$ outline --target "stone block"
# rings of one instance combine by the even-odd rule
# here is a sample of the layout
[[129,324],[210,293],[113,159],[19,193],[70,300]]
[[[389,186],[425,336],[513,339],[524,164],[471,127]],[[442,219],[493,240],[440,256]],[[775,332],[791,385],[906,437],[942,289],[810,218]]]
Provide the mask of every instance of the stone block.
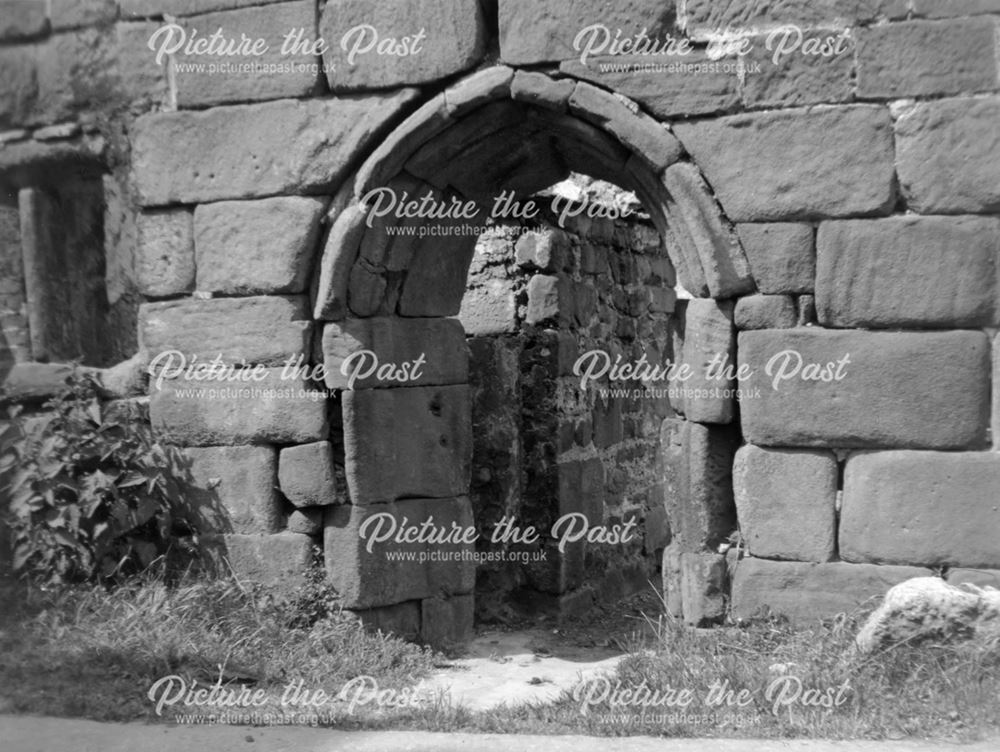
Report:
[[568,109],[568,101],[575,88],[575,81],[568,79],[553,79],[543,73],[521,70],[517,70],[511,83],[511,99],[562,113]]
[[282,493],[296,508],[324,506],[343,502],[344,498],[338,495],[334,470],[334,459],[332,445],[327,441],[323,441],[286,447],[280,450],[278,466],[278,482]]
[[739,364],[753,371],[742,383],[743,395],[740,404],[743,433],[748,442],[765,446],[819,446],[865,448],[887,447],[955,449],[981,445],[985,442],[989,408],[989,341],[982,332],[966,331],[893,333],[826,330],[811,327],[788,330],[739,333]]
[[223,572],[232,572],[240,581],[260,583],[265,586],[289,591],[306,583],[305,576],[313,561],[313,539],[309,536],[288,532],[283,532],[270,535],[255,535],[227,534],[213,537],[205,542],[207,551],[219,557],[225,562]]
[[621,93],[640,104],[656,118],[701,115],[729,111],[739,103],[738,78],[732,73],[710,66],[713,62],[702,52],[696,51],[683,56],[665,56],[660,60],[641,55],[617,55],[590,58],[584,65],[577,58],[560,63],[560,71],[575,78],[588,81],[607,89]]
[[44,363],[27,362],[13,364],[3,382],[2,390],[6,399],[10,401],[32,403],[43,402],[65,389],[74,369],[72,365],[55,363]]
[[875,0],[871,2],[846,3],[840,2],[816,2],[812,0],[792,0],[776,3],[753,0],[721,4],[712,0],[688,0],[679,8],[678,25],[693,39],[705,42],[726,29],[735,32],[763,32],[791,24],[804,28],[839,29],[884,18],[901,18],[906,16],[909,3],[905,0]]
[[681,559],[682,553],[680,545],[675,542],[668,545],[663,551],[662,564],[662,576],[663,594],[666,613],[675,618],[683,618],[683,603],[681,569]]
[[1000,549],[996,544],[996,534],[1000,527],[1000,503],[996,494],[1000,485],[1000,456],[994,453],[964,453],[889,451],[852,454],[846,464],[840,526],[840,556],[844,561],[941,566],[1000,568]]
[[739,445],[738,431],[729,426],[710,426],[674,418],[666,418],[661,425],[659,472],[664,491],[664,502],[672,534],[671,548],[686,552],[713,550],[736,529],[736,512],[733,499],[732,470],[735,453]]
[[308,508],[296,509],[289,513],[287,521],[287,530],[290,532],[313,536],[319,534],[323,528],[324,511],[322,507],[310,507]]
[[184,446],[234,445],[268,443],[283,444],[299,444],[325,439],[328,431],[324,393],[309,390],[302,380],[281,379],[282,368],[266,369],[262,380],[245,383],[194,382],[181,379],[165,380],[159,388],[154,388],[149,407],[152,426],[160,438]]
[[890,213],[895,201],[892,127],[887,108],[874,106],[846,106],[833,108],[797,109],[736,115],[694,123],[678,123],[673,130],[706,177],[730,220],[737,222],[761,222]]
[[462,325],[457,319],[425,318],[374,317],[362,319],[346,319],[341,322],[328,324],[324,327],[322,343],[325,369],[325,382],[330,389],[360,389],[399,386],[433,386],[465,383],[468,379],[469,358]]
[[886,99],[997,90],[998,84],[995,44],[996,24],[992,19],[967,18],[943,21],[916,20],[868,27],[858,32],[857,53],[857,94],[859,98],[879,98]]
[[[576,42],[576,38],[589,27],[596,26],[594,45],[606,45],[618,29],[637,33],[642,29],[651,37],[658,39],[673,31],[675,15],[674,6],[653,0],[621,0],[610,6],[598,0],[584,0],[570,4],[552,0],[498,0],[500,55],[505,62],[515,64],[528,64],[579,58],[585,41]],[[602,39],[606,31],[610,39]],[[600,50],[595,49],[592,54],[599,54]]]
[[421,624],[420,637],[421,641],[435,648],[453,647],[467,642],[472,639],[474,632],[474,596],[470,594],[442,598],[438,597],[421,600]]
[[486,280],[484,284],[468,288],[463,298],[458,316],[468,336],[487,336],[517,332],[517,304],[513,286],[507,280]]
[[55,31],[104,24],[115,20],[118,9],[116,0],[50,0],[49,20],[51,28]]
[[809,293],[813,291],[815,271],[814,231],[810,225],[795,223],[762,223],[758,224],[737,224],[736,229],[749,263],[752,276],[758,290],[765,294]]
[[681,145],[665,126],[640,111],[631,109],[623,99],[586,82],[579,82],[568,102],[569,108],[572,113],[602,129],[613,136],[656,172],[660,171],[679,160],[682,152]]
[[392,635],[409,640],[419,639],[421,622],[422,602],[418,600],[414,600],[388,606],[356,610],[352,611],[369,631]]
[[276,533],[281,529],[283,521],[276,488],[277,452],[273,446],[222,446],[217,447],[187,448],[181,451],[184,461],[180,478],[183,484],[185,504],[191,505],[199,516],[209,522],[211,531],[225,533],[252,534]]
[[118,79],[115,92],[130,102],[157,104],[170,107],[173,103],[173,95],[169,87],[168,74],[169,57],[157,63],[155,54],[148,48],[148,42],[151,36],[161,25],[156,22],[117,22],[114,27],[114,41],[113,45]]
[[[204,14],[182,19],[178,23],[190,39],[196,34],[206,36],[216,29],[224,29],[225,38],[263,40],[262,54],[228,59],[209,54],[184,54],[184,48],[174,54],[174,77],[177,102],[180,107],[197,107],[228,102],[241,102],[306,96],[317,93],[321,76],[318,55],[283,53],[283,41],[292,30],[303,30],[303,41],[311,44],[317,39],[316,6],[312,0],[292,0],[272,4]],[[205,66],[207,71],[193,66]]]
[[770,449],[747,444],[740,448],[736,455],[733,471],[734,494],[742,539],[751,555],[761,558],[819,562],[831,561],[835,556],[837,531],[836,508],[838,473],[836,458],[832,452],[788,449]]
[[188,16],[263,4],[264,0],[119,0],[122,15],[126,17],[150,17],[167,15],[174,16]]
[[136,246],[134,260],[134,270],[137,284],[141,293],[149,298],[183,294],[193,289],[195,277],[195,257],[193,237],[192,213],[185,209],[169,209],[165,210],[140,213],[136,220]]
[[5,41],[40,36],[48,30],[48,13],[46,0],[8,0],[4,4],[4,11],[3,16],[0,20],[0,39]]
[[[384,134],[392,120],[417,94],[413,89],[345,98],[276,101],[258,104],[217,107],[202,111],[161,112],[138,117],[131,131],[133,172],[140,202],[145,206],[267,196],[276,194],[315,192],[338,185],[362,152]],[[184,144],[185,160],[181,166],[177,160],[178,144]]]
[[[338,0],[327,4],[321,13],[320,34],[328,43],[329,50],[324,53],[324,64],[334,67],[326,74],[331,91],[387,88],[395,86],[426,83],[447,77],[474,66],[484,55],[487,30],[482,8],[478,0],[400,0],[391,4],[373,0]],[[394,50],[393,54],[385,54],[386,49]]]
[[991,420],[991,431],[993,443],[993,448],[995,451],[1000,450],[1000,399],[995,398],[1000,394],[1000,333],[993,340],[993,357],[992,382],[994,399]]
[[882,566],[868,564],[784,562],[744,557],[736,566],[732,584],[732,616],[739,620],[749,619],[766,607],[773,613],[785,615],[794,625],[806,627],[842,613],[850,614],[873,605],[890,587],[912,578],[932,575],[930,570],[916,567]]
[[998,252],[1000,248],[1000,219],[974,216],[948,217],[901,216],[875,220],[847,220],[821,223],[817,236],[816,304],[819,324],[826,327],[863,328],[951,328],[989,326],[1000,323],[1000,314],[997,310]]
[[1000,97],[945,99],[914,104],[901,113],[896,122],[896,160],[900,187],[910,210],[924,214],[985,213],[1000,211],[1000,134],[995,126],[1000,116]]
[[725,298],[752,291],[753,284],[747,260],[733,227],[723,215],[697,167],[687,162],[670,165],[663,174],[662,180],[672,200],[667,204],[668,220],[672,214],[680,221],[674,223],[674,231],[682,241],[689,239],[697,253],[711,296],[717,298]]
[[[226,364],[278,364],[299,356],[308,357],[311,323],[308,319],[305,297],[297,296],[259,296],[246,298],[189,299],[142,304],[139,311],[139,332],[140,346],[149,352],[152,359],[151,369],[166,365],[155,360],[160,353],[173,350],[181,352],[190,366],[195,358],[202,363],[218,357]],[[181,363],[177,357],[172,364],[175,369]]]
[[683,619],[689,626],[702,627],[721,622],[725,618],[728,602],[728,579],[725,555],[710,553],[682,553],[680,557],[681,575],[681,595]]
[[559,288],[559,278],[554,275],[534,274],[529,281],[527,288],[528,301],[525,319],[528,324],[538,324],[559,315],[560,311]]
[[[775,51],[780,49],[786,38],[784,32],[777,32],[768,45],[769,34],[750,37],[752,48],[742,59],[746,69],[740,92],[742,103],[748,108],[774,108],[851,101],[854,96],[854,41],[846,29],[836,31],[825,29],[788,31],[787,45],[798,44],[796,51],[775,57]],[[835,53],[828,56],[801,54],[801,48],[827,44],[828,40],[834,40],[831,46]]]
[[717,301],[710,299],[693,299],[688,302],[686,309],[682,361],[690,370],[691,378],[676,383],[677,387],[684,390],[683,411],[688,420],[703,423],[728,423],[733,420],[735,404],[733,378],[727,378],[726,370],[734,367],[736,344],[732,301]]
[[326,201],[320,198],[302,197],[277,197],[253,201],[227,201],[199,205],[194,211],[194,242],[197,265],[197,289],[231,295],[247,295],[263,293],[298,293],[303,291],[310,275]]
[[[406,499],[395,503],[361,506],[354,504],[327,508],[324,526],[324,553],[328,577],[341,596],[345,608],[360,609],[390,605],[412,600],[472,593],[475,582],[475,563],[471,556],[474,544],[462,542],[466,530],[474,528],[471,505],[466,497],[445,499]],[[446,531],[439,537],[450,538],[445,542],[399,542],[404,526],[408,532],[425,525],[431,530]],[[415,536],[405,536],[406,540],[415,540]]]
[[[469,387],[462,385],[451,386],[374,389],[347,392],[343,393],[343,412],[346,470],[348,488],[352,504],[368,504],[389,501],[404,497],[446,497],[466,494],[470,481],[472,444]],[[394,468],[390,474],[385,468]]]
[[736,302],[734,309],[734,320],[736,328],[742,330],[794,328],[799,320],[794,298],[789,295],[750,295],[739,298]]
[[321,320],[340,320],[348,314],[348,289],[351,270],[357,258],[361,241],[365,231],[364,212],[351,198],[352,187],[348,181],[334,199],[327,216],[328,231],[324,242],[314,294],[314,318]]
[[[425,222],[431,237],[421,238],[415,243],[398,304],[398,313],[403,316],[455,316],[460,312],[470,265],[476,250],[476,240],[474,236],[459,234],[449,235],[447,230],[460,224],[459,220]],[[437,227],[442,231],[442,237],[433,236]]]

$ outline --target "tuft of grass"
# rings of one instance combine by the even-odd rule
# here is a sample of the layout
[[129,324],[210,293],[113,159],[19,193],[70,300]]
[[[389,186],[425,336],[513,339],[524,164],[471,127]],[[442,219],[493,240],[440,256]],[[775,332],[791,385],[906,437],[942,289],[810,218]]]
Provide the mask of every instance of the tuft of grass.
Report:
[[173,674],[203,687],[217,683],[265,688],[277,696],[288,682],[300,679],[305,687],[335,692],[351,679],[363,675],[376,676],[380,687],[399,688],[411,685],[431,670],[434,657],[429,650],[381,633],[367,633],[356,618],[339,610],[322,587],[312,582],[285,597],[229,579],[198,581],[169,586],[157,577],[145,577],[111,590],[96,586],[47,591],[21,583],[5,582],[1,599],[7,604],[0,622],[0,711],[117,720],[154,719],[153,703],[145,696],[153,682]]

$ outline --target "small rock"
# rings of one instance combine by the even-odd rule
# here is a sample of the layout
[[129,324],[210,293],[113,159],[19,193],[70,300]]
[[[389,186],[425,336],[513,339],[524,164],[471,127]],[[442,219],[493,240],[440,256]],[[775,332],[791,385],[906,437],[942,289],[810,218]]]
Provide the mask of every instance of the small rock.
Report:
[[918,577],[900,583],[888,591],[882,604],[868,619],[856,637],[856,644],[860,652],[868,653],[882,646],[904,642],[912,643],[925,638],[953,639],[957,638],[1000,639],[1000,590],[990,587],[982,588],[972,585],[955,587],[936,577]]

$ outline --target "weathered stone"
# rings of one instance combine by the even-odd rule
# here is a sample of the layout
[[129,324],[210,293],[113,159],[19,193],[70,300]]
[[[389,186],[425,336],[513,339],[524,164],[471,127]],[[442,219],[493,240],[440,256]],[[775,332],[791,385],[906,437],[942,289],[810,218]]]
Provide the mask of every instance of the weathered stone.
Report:
[[911,578],[929,576],[930,570],[915,567],[881,566],[867,564],[783,562],[744,557],[736,566],[732,586],[732,614],[735,619],[747,620],[767,607],[771,612],[786,615],[794,625],[806,626],[841,613],[855,612],[883,594],[890,587]]
[[692,626],[707,626],[721,621],[725,616],[728,603],[728,581],[725,555],[710,553],[683,553],[680,555],[682,612],[685,623]]
[[444,93],[440,93],[426,102],[409,116],[382,141],[358,171],[354,184],[355,196],[359,201],[372,190],[386,185],[401,173],[405,164],[415,152],[429,140],[457,122],[447,115],[447,105]]
[[[779,31],[768,46],[769,34],[750,38],[751,49],[742,59],[745,63],[746,71],[741,89],[741,99],[744,105],[751,108],[768,107],[787,107],[820,103],[844,102],[854,98],[854,41],[845,30],[836,33],[827,29],[788,31],[787,44],[785,33]],[[834,38],[833,49],[840,52],[826,56],[802,54],[801,49],[824,44]],[[785,43],[789,46],[798,43],[794,52],[784,54],[776,53]]]
[[536,274],[531,277],[527,286],[528,304],[525,319],[528,324],[537,324],[558,315],[560,311],[559,290],[559,278],[553,275],[546,275]]
[[442,598],[438,597],[421,600],[421,623],[420,638],[422,642],[439,649],[466,643],[474,636],[474,596],[470,594]]
[[1000,485],[1000,456],[993,453],[961,453],[888,451],[851,455],[846,464],[840,524],[840,556],[844,561],[997,568],[1000,564],[1000,551],[996,544],[996,532],[1000,527],[1000,510],[996,492]]
[[[200,362],[210,361],[218,355],[225,363],[278,364],[299,356],[307,356],[309,351],[310,326],[303,296],[258,296],[247,298],[190,299],[142,304],[139,313],[140,344],[153,358],[168,350],[180,351],[189,362],[196,356]],[[180,365],[179,359],[173,362],[174,369]]]
[[[403,316],[455,316],[460,311],[470,265],[476,249],[476,238],[472,235],[459,233],[451,234],[446,231],[453,227],[459,227],[464,220],[424,221],[429,236],[416,240],[398,304],[398,313]],[[442,231],[442,238],[435,235],[436,227]]]
[[273,446],[223,446],[221,447],[187,448],[181,451],[185,460],[180,475],[184,490],[184,501],[193,507],[197,515],[208,522],[208,531],[245,534],[274,533],[281,529],[282,517],[276,489],[277,452]]
[[286,447],[280,451],[278,466],[278,482],[282,493],[296,508],[324,506],[343,502],[344,498],[337,492],[332,445],[327,440],[313,443]]
[[104,106],[114,107],[119,96],[115,89],[118,81],[115,60],[114,37],[102,29],[87,28],[49,36],[36,47],[38,98],[33,109],[32,122],[39,124],[49,124],[73,118],[79,111],[93,111]]
[[325,439],[328,429],[323,393],[310,391],[302,380],[281,379],[282,368],[266,369],[264,378],[258,381],[230,383],[194,382],[181,379],[166,380],[156,387],[150,399],[150,419],[154,429],[161,438],[185,446],[231,445],[264,443],[287,444],[305,443]]
[[996,0],[950,0],[946,3],[942,3],[935,0],[908,0],[914,14],[921,17],[934,18],[969,16],[1000,12],[1000,2]]
[[683,618],[683,603],[681,569],[681,559],[682,553],[680,544],[673,542],[664,549],[662,561],[662,581],[665,609],[668,614],[676,618]]
[[295,509],[289,514],[287,522],[287,529],[289,532],[313,536],[319,534],[323,528],[324,511],[322,507],[311,507],[309,508]]
[[374,317],[363,319],[346,319],[342,322],[328,324],[324,327],[322,343],[324,358],[326,385],[332,389],[358,389],[393,386],[430,386],[465,383],[468,379],[468,357],[463,328],[457,319],[432,318],[428,319],[410,319],[395,317]]
[[901,189],[909,209],[921,213],[984,213],[1000,211],[1000,132],[995,126],[1000,118],[1000,98],[948,99],[915,104],[900,115],[896,123],[896,159]]
[[388,606],[352,611],[359,619],[366,629],[372,632],[381,632],[385,634],[392,634],[407,640],[416,640],[420,637],[421,615],[421,601],[414,600]]
[[784,449],[768,449],[747,444],[737,452],[733,472],[734,494],[742,538],[750,554],[756,557],[820,562],[831,561],[836,549],[836,502],[838,471],[836,459],[833,452]]
[[357,204],[338,207],[336,198],[328,216],[328,222],[332,219],[332,225],[327,235],[321,257],[318,277],[314,294],[314,317],[319,320],[339,320],[347,315],[348,288],[351,270],[357,258],[358,249],[365,229],[363,212]]
[[682,382],[677,382],[677,388],[684,390],[683,411],[688,420],[703,423],[728,423],[733,420],[735,403],[734,381],[726,371],[732,369],[735,359],[736,337],[733,320],[733,301],[717,301],[710,299],[695,299],[688,301],[686,309],[682,361],[690,370],[690,377]]
[[867,214],[889,213],[894,203],[894,154],[888,108],[872,106],[847,106],[843,107],[741,114],[697,123],[678,123],[673,129],[712,186],[729,219],[738,222],[758,222]]
[[[277,194],[314,192],[338,184],[355,158],[384,132],[395,116],[417,95],[413,89],[404,89],[388,94],[315,100],[285,100],[254,105],[236,105],[195,112],[166,112],[139,117],[131,134],[133,169],[140,200],[145,206],[174,203],[193,203]],[[184,145],[186,158],[181,167],[177,160],[178,143]],[[282,139],[274,139],[274,133],[282,133]]]
[[152,104],[171,105],[173,96],[169,88],[167,66],[171,63],[168,56],[158,64],[148,45],[149,39],[162,24],[155,22],[119,22],[114,25],[114,51],[118,76],[118,93],[130,102],[148,102]]
[[816,2],[812,0],[791,0],[787,2],[775,3],[764,0],[752,0],[722,4],[709,0],[686,0],[678,16],[679,27],[690,37],[699,41],[710,40],[724,31],[750,33],[772,30],[789,24],[807,28],[841,29],[882,18],[904,18],[908,10],[908,0],[876,0],[861,2]]
[[68,380],[73,373],[73,366],[68,364],[48,363],[35,363],[14,363],[3,383],[3,394],[8,400],[18,402],[43,402],[66,388]]
[[989,394],[989,341],[982,332],[888,333],[826,330],[810,327],[790,330],[743,332],[739,334],[738,361],[754,373],[742,382],[743,396],[740,403],[743,433],[748,442],[766,446],[791,446],[960,448],[979,445],[985,440]]
[[[434,499],[412,498],[393,503],[362,506],[355,503],[327,508],[324,527],[324,551],[327,575],[341,597],[345,608],[355,609],[389,605],[417,599],[466,594],[472,592],[475,582],[475,564],[472,558],[473,544],[465,541],[466,531],[474,528],[472,509],[467,497]],[[413,527],[419,528],[426,524],[433,530],[443,530],[451,534],[447,542],[398,542],[388,536]]]
[[447,116],[451,118],[457,118],[491,101],[498,99],[507,99],[510,95],[510,89],[514,74],[514,70],[506,66],[491,66],[462,79],[444,92]]
[[528,232],[522,234],[515,244],[515,256],[518,266],[545,272],[557,272],[562,270],[572,251],[568,237],[564,231],[548,229],[544,231]]
[[660,444],[660,476],[663,484],[665,505],[672,534],[671,547],[683,552],[694,552],[706,549],[713,550],[736,529],[736,513],[733,500],[732,473],[733,461],[739,442],[738,431],[729,426],[710,426],[674,418],[666,418],[661,425]]
[[303,197],[278,197],[253,201],[228,201],[199,205],[194,211],[194,239],[198,273],[197,286],[198,290],[240,295],[260,293],[298,293],[304,290],[310,273],[325,204],[324,199]]
[[979,217],[930,217],[904,216],[875,220],[847,220],[821,223],[817,235],[816,300],[819,324],[829,327],[910,328],[976,327],[1000,324],[996,303],[1000,241],[1000,219]]
[[117,0],[50,0],[49,18],[51,27],[55,31],[107,23],[114,20],[117,15]]
[[253,535],[231,534],[210,537],[205,543],[207,551],[223,558],[228,565],[222,571],[227,574],[231,571],[238,579],[284,590],[290,590],[305,583],[305,575],[313,560],[313,539],[309,536],[288,532],[267,535]]
[[798,321],[798,315],[793,297],[789,295],[751,295],[739,298],[735,303],[734,314],[734,320],[736,328],[741,330],[774,329],[791,328],[796,326]]
[[484,285],[471,287],[463,297],[460,311],[458,316],[468,336],[486,336],[511,333],[517,330],[517,308],[515,294],[510,284],[503,280],[488,280]]
[[949,584],[956,585],[970,584],[980,587],[992,587],[1000,589],[1000,570],[955,568],[949,568],[947,574],[947,580]]
[[892,587],[877,610],[870,615],[856,637],[856,647],[864,655],[882,647],[902,644],[915,645],[928,639],[937,641],[969,638],[987,641],[1000,638],[1000,591],[993,589],[974,592],[956,587],[937,577],[922,577],[909,580]]
[[44,33],[48,27],[47,0],[7,0],[4,4],[4,11],[3,16],[0,20],[0,39],[9,40],[38,36]]
[[815,271],[814,231],[810,225],[793,223],[763,223],[759,224],[737,224],[736,229],[749,263],[752,276],[759,291],[765,294],[808,293],[813,292]]
[[[1000,333],[993,339],[993,362],[992,377],[993,395],[1000,395]],[[1000,399],[994,399],[991,423],[991,431],[994,450],[1000,450]]]
[[[329,87],[333,91],[385,88],[407,84],[421,84],[443,78],[474,66],[485,54],[486,24],[480,3],[475,0],[401,0],[392,4],[370,0],[337,0],[326,5],[320,18],[320,35],[328,41],[328,49],[324,54]],[[382,49],[389,43],[393,50],[404,50],[407,54],[385,54]]]
[[193,288],[195,277],[195,257],[193,235],[192,213],[184,208],[140,213],[136,220],[136,247],[134,259],[135,278],[140,291],[144,296],[157,297],[187,293]]
[[[672,31],[675,15],[673,6],[653,0],[621,0],[610,6],[598,0],[582,0],[571,4],[552,1],[536,2],[521,0],[499,0],[498,7],[500,50],[501,58],[506,62],[514,64],[528,64],[579,58],[584,42],[576,43],[576,37],[589,27],[596,25],[596,45],[603,43],[605,47],[618,30],[622,30],[622,36],[636,35],[642,30],[651,38],[660,39]],[[600,54],[602,49],[595,48],[591,54]],[[604,30],[608,35],[609,39],[603,39]]]
[[736,65],[731,61],[712,61],[704,53],[694,52],[686,55],[665,56],[661,59],[652,59],[647,55],[621,55],[590,58],[585,65],[576,59],[560,63],[560,71],[575,78],[589,81],[610,90],[619,92],[639,103],[656,118],[710,114],[731,110],[739,103],[738,78],[733,72],[724,72],[723,65]]
[[107,399],[118,399],[138,397],[146,395],[147,360],[146,353],[140,351],[128,359],[108,368],[100,369],[95,369],[91,372],[97,384],[102,398]]
[[[410,496],[443,497],[464,494],[469,488],[472,444],[469,389],[466,385],[455,386],[373,389],[345,392],[343,396],[344,438],[347,482],[352,504],[371,504]],[[401,425],[408,426],[405,432],[398,430]]]
[[575,88],[575,82],[567,79],[553,79],[543,73],[519,70],[515,73],[511,86],[511,96],[514,100],[562,113],[568,111],[568,101]]
[[723,214],[696,166],[685,162],[668,167],[661,178],[673,201],[668,207],[669,214],[679,214],[680,223],[675,223],[674,229],[677,234],[684,233],[690,238],[699,256],[710,294],[716,298],[726,298],[753,290],[753,284],[748,263],[733,227]]
[[636,109],[630,109],[625,100],[588,83],[579,82],[568,102],[571,112],[611,134],[655,171],[659,172],[679,159],[681,155],[681,145],[666,127]]
[[[264,40],[263,54],[228,62],[212,54],[184,54],[184,47],[174,54],[174,74],[177,103],[182,107],[193,107],[230,102],[240,102],[304,96],[317,93],[320,80],[320,57],[283,51],[285,37],[293,30],[303,30],[303,43],[310,44],[317,38],[316,7],[312,0],[288,0],[278,3],[196,16],[182,20],[179,24],[188,37],[198,34],[207,35],[211,30],[224,29],[226,38]],[[193,66],[205,66],[206,70]]]
[[817,319],[815,303],[815,299],[813,295],[802,295],[797,296],[798,326],[807,326],[817,324]]
[[912,21],[867,27],[859,32],[857,48],[857,95],[862,98],[892,98],[995,90],[998,86],[996,57],[994,52],[996,27],[995,22],[969,18],[945,21]]
[[388,286],[385,273],[382,269],[363,258],[358,258],[352,267],[348,279],[348,292],[347,301],[349,312],[362,317],[373,316],[383,309],[383,304]]

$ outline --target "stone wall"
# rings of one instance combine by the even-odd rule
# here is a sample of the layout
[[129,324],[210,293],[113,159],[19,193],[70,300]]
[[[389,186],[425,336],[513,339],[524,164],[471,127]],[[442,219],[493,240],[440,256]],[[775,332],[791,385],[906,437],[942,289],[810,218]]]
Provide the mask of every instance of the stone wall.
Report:
[[[327,570],[348,604],[373,623],[440,642],[462,636],[471,626],[475,572],[456,543],[454,561],[404,565],[362,545],[357,531],[371,513],[462,525],[473,517],[472,392],[464,332],[454,318],[553,328],[559,354],[569,319],[592,337],[628,339],[599,313],[601,297],[630,312],[632,269],[583,270],[586,244],[579,233],[579,270],[530,269],[526,307],[486,284],[465,288],[479,232],[461,235],[462,221],[387,215],[370,222],[372,188],[487,207],[504,189],[523,199],[577,172],[612,182],[638,196],[663,244],[686,302],[649,334],[663,357],[675,356],[701,373],[662,404],[625,405],[604,424],[589,403],[550,425],[568,490],[599,457],[612,514],[628,496],[614,476],[659,472],[664,504],[637,503],[672,532],[661,565],[669,608],[693,624],[749,615],[763,604],[804,620],[841,610],[918,571],[995,582],[1000,561],[985,541],[1000,530],[996,504],[999,157],[998,4],[901,0],[856,4],[632,0],[610,11],[603,2],[408,0],[388,6],[366,0],[248,3],[231,0],[14,0],[0,19],[0,171],[5,359],[18,362],[7,392],[25,388],[39,355],[26,349],[48,329],[45,306],[34,305],[23,232],[11,220],[15,197],[43,196],[46,185],[101,180],[104,245],[103,291],[75,290],[80,323],[97,318],[111,343],[97,364],[176,349],[192,357],[263,369],[252,391],[193,395],[182,377],[150,380],[151,418],[163,437],[189,448],[195,465],[230,498],[234,525],[224,540],[235,568],[257,578],[283,581],[302,568],[310,546],[322,538]],[[249,70],[180,46],[157,57],[164,28],[260,38],[266,48]],[[345,383],[338,368],[362,349],[387,362],[427,361],[418,379]],[[472,348],[506,368],[551,368],[542,339],[522,361],[473,332]],[[570,404],[560,360],[542,398]],[[745,378],[704,378],[704,367],[719,355]],[[688,53],[656,56],[636,36],[642,31]],[[650,416],[662,417],[657,462],[647,457]],[[804,360],[798,372],[775,383],[776,368],[795,365],[790,349]],[[45,280],[58,279],[55,250],[42,258]],[[647,310],[670,314],[674,301],[660,292]],[[300,30],[293,55],[279,53],[286,31]],[[363,18],[389,47],[357,36]],[[288,358],[309,369],[282,379]],[[725,45],[742,46],[743,57],[715,55]]]
[[[625,220],[548,217],[539,227],[502,227],[479,240],[459,318],[470,336],[470,381],[473,391],[473,479],[470,496],[485,555],[509,551],[544,553],[544,561],[487,561],[480,565],[477,580],[477,613],[485,619],[551,610],[566,616],[585,613],[595,599],[608,604],[649,586],[669,534],[655,463],[660,421],[670,410],[667,398],[641,398],[635,389],[610,386],[608,378],[583,387],[573,369],[579,357],[592,353],[661,360],[668,347],[667,324],[673,301],[673,270],[653,227],[632,213]],[[549,534],[561,516],[583,513],[591,525],[611,528],[634,519],[634,532],[625,544],[571,542],[563,553],[551,534],[534,546],[490,545],[491,533],[505,516]]]

